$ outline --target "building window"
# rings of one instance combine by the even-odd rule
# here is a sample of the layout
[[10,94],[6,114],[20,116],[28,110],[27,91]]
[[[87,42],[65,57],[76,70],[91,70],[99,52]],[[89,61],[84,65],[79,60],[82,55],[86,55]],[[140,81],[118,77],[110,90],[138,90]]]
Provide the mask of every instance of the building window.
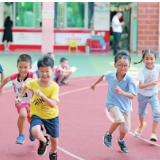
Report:
[[88,15],[87,9],[86,4],[87,6],[87,2],[55,2],[55,7],[54,28],[83,28],[87,28],[88,25],[87,22],[88,17],[84,15],[86,14]]
[[16,2],[15,5],[15,26],[18,27],[31,27],[35,26],[33,24],[34,17],[33,6],[33,2]]
[[42,23],[42,2],[34,2],[35,8],[35,28],[37,28],[41,27]]
[[84,14],[85,10],[85,2],[67,2],[67,26],[65,27],[69,27],[84,28],[85,26],[85,18]]

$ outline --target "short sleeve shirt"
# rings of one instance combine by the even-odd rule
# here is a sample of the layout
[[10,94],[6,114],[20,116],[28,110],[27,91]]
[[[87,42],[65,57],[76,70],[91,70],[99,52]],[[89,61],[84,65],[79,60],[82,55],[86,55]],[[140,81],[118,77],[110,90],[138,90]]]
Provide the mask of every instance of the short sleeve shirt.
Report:
[[3,69],[1,65],[0,66],[0,73],[3,73]]
[[49,87],[45,88],[41,87],[38,83],[38,79],[34,79],[34,80],[29,81],[26,85],[27,88],[33,91],[33,96],[31,100],[30,115],[30,116],[35,115],[40,117],[44,119],[51,119],[55,118],[59,115],[58,106],[56,106],[52,108],[46,104],[46,102],[40,97],[35,94],[35,91],[39,89],[44,95],[50,99],[55,99],[58,103],[59,101],[58,95],[59,93],[59,86],[54,82],[52,82],[52,83]]
[[137,88],[135,83],[132,77],[128,74],[127,73],[121,82],[118,81],[116,76],[116,72],[106,72],[106,73],[103,79],[104,81],[108,81],[108,86],[107,99],[106,104],[108,111],[110,107],[115,106],[119,107],[120,111],[121,111],[128,114],[132,111],[132,103],[131,99],[122,95],[116,94],[115,90],[116,86],[119,86],[122,90],[126,92],[131,93],[134,95],[138,94],[137,93]]
[[32,72],[34,72],[38,70],[37,61],[31,66],[33,67],[29,70]]
[[[120,24],[120,22],[117,16],[115,15],[112,20],[112,26],[113,32],[117,32],[121,33],[122,31],[122,26],[118,24]],[[120,26],[115,26],[118,25]]]
[[[155,64],[154,67],[154,69],[152,70],[148,70],[145,66],[140,69],[137,74],[136,78],[141,82],[144,84],[149,83],[153,81],[158,81],[158,79],[160,72],[160,65]],[[145,96],[151,96],[157,93],[158,93],[158,88],[157,84],[156,86],[150,86],[146,88],[142,89],[139,88],[139,84],[137,88],[138,92],[139,93]]]

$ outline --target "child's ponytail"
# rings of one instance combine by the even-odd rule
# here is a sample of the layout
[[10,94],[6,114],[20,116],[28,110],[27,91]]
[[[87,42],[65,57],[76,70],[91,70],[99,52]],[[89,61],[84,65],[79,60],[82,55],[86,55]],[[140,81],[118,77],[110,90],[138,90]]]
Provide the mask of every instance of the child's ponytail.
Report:
[[152,53],[154,56],[156,60],[157,58],[157,52],[152,49],[145,49],[147,50],[142,50],[142,57],[141,61],[132,63],[134,64],[138,64],[142,62],[145,56],[145,54],[150,53]]

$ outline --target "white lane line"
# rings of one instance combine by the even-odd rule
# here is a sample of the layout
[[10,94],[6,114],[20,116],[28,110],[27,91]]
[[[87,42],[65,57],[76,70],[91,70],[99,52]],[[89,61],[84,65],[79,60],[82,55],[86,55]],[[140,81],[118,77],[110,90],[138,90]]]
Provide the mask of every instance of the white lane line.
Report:
[[79,160],[86,160],[84,159],[79,157],[69,152],[62,148],[58,146],[57,148],[63,152],[71,156],[72,157],[73,157]]
[[[57,148],[70,156],[80,160],[86,160],[84,159],[83,159],[73,154],[62,148],[58,146]],[[72,93],[83,90],[88,89],[91,87],[89,86],[90,87],[85,87],[70,91],[59,94],[59,96],[65,95],[71,93]],[[160,145],[152,142],[144,138],[140,137],[137,137],[140,139],[156,146],[160,147]],[[112,118],[108,112],[109,115],[106,116],[111,120],[112,123],[113,121],[113,119]],[[83,80],[88,80],[93,79],[91,78],[83,78]],[[99,85],[96,86],[102,86],[107,85],[109,84],[101,84]],[[10,92],[14,90],[7,90],[9,91],[5,91],[4,93]],[[135,135],[131,132],[128,132],[133,136]],[[74,81],[78,80],[76,79],[74,80],[72,81]],[[96,78],[94,77],[93,77],[94,80]],[[107,114],[108,110],[106,113]]]
[[[153,143],[153,142],[139,136],[137,137],[133,134],[135,133],[132,133],[131,131],[129,132],[128,133],[135,137],[140,139],[146,142],[156,146],[159,147],[160,147],[160,145],[156,143]],[[114,122],[114,120],[111,116],[106,107],[106,114],[110,121],[113,122]]]
[[[151,141],[148,140],[144,138],[139,136],[139,137],[134,136],[134,133],[130,132],[128,133],[135,137],[140,139],[150,144],[154,145],[158,147],[160,147],[160,145]],[[83,87],[85,88],[81,88],[74,90],[62,93],[59,95],[63,95],[76,92],[79,91],[91,88],[89,87]],[[112,123],[114,121],[110,115],[107,109],[106,110],[106,114],[107,116],[110,120]],[[99,85],[96,86],[102,86],[107,85],[109,84],[101,84]]]

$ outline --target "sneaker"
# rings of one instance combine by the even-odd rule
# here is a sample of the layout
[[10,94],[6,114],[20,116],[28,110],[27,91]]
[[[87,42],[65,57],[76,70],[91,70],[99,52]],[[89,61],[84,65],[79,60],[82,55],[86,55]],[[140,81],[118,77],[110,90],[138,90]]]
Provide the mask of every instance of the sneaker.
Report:
[[24,144],[25,140],[25,138],[24,134],[19,134],[18,138],[17,136],[16,144]]
[[157,133],[152,133],[150,139],[152,141],[157,141],[158,140],[156,134]]
[[29,138],[31,141],[35,141],[35,138],[32,134],[30,129],[29,132]]
[[51,154],[49,151],[49,156],[50,160],[58,160],[57,157],[58,157],[57,153],[55,154]]
[[117,141],[118,145],[119,144],[121,151],[121,152],[128,153],[129,151],[127,146],[126,145],[124,140],[121,142],[118,141],[118,138]]
[[143,130],[146,126],[146,122],[144,122],[142,127],[139,123],[138,126],[138,128],[136,129],[134,133],[136,137],[137,136],[140,136]]
[[49,145],[49,140],[47,136],[43,136],[46,138],[47,142],[43,143],[44,142],[38,141],[40,142],[39,145],[38,151],[38,155],[44,155],[46,153],[48,145]]
[[109,147],[110,149],[112,146],[112,141],[111,143],[112,137],[112,135],[107,135],[107,132],[103,138],[104,142],[103,142],[105,146]]

